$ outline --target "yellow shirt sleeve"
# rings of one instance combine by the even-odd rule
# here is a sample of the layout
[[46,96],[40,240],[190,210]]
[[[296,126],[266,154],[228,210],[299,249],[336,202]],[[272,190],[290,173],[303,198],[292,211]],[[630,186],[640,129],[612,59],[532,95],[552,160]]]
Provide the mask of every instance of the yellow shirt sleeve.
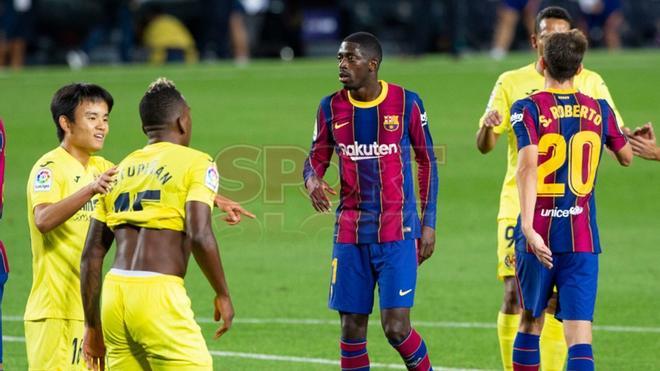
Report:
[[97,202],[96,202],[92,217],[93,218],[101,222],[106,223],[107,219],[107,210],[105,202],[106,202],[106,198],[105,195],[100,195]]
[[584,71],[588,73],[588,81],[585,85],[588,87],[587,90],[582,92],[594,98],[598,99],[602,99],[606,100],[615,113],[619,127],[623,127],[624,123],[623,119],[615,105],[612,98],[608,88],[606,84],[602,78],[598,73],[591,71]]
[[190,168],[187,175],[188,191],[186,198],[186,202],[193,201],[203,202],[213,208],[215,196],[217,192],[219,184],[219,176],[216,164],[212,160],[210,157],[200,157]]
[[32,202],[32,206],[33,208],[41,204],[58,202],[63,199],[62,190],[63,189],[62,184],[64,175],[57,166],[50,165],[46,167],[39,167],[35,169],[31,175],[32,186],[30,188],[29,196]]
[[505,82],[503,76],[501,75],[496,82],[489,99],[486,109],[479,122],[479,127],[482,127],[486,114],[493,110],[497,110],[502,117],[502,122],[500,125],[493,128],[493,132],[498,135],[506,132],[510,129],[509,118],[510,114],[509,110],[512,102],[510,102],[505,89]]

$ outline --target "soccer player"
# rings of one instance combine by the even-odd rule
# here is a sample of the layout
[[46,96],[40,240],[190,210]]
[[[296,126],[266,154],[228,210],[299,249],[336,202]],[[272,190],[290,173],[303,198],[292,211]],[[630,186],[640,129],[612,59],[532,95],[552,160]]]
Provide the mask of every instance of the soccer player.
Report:
[[[191,252],[216,293],[214,304],[216,320],[223,319],[223,325],[215,332],[216,338],[231,328],[234,312],[217,245],[211,226],[211,211],[220,178],[212,158],[205,153],[189,148],[192,125],[189,106],[171,81],[161,78],[151,84],[140,102],[141,126],[149,141],[146,146],[131,153],[119,163],[116,185],[96,205],[81,260],[81,289],[85,315],[84,359],[90,367],[103,370],[106,350],[109,369],[124,370],[158,369],[195,370],[212,370],[212,360],[199,327],[195,321],[183,281]],[[104,281],[101,306],[101,273],[104,258],[115,238],[117,249],[114,262]]]
[[[3,242],[0,239],[0,371],[4,371],[3,362],[2,329],[2,313],[1,306],[4,290],[4,286],[8,278],[9,268],[7,256]],[[6,153],[6,133],[3,121],[0,118],[0,219],[2,215],[4,200],[3,196],[4,190],[5,157]]]
[[92,155],[102,148],[109,129],[108,118],[113,105],[113,97],[99,85],[76,83],[61,87],[55,94],[51,103],[51,111],[60,144],[57,148],[46,153],[33,166],[27,184],[27,209],[33,259],[33,280],[24,315],[25,335],[29,370],[65,370],[82,369],[79,356],[83,334],[83,317],[82,304],[79,293],[79,262],[91,215],[99,194],[108,192],[114,171],[113,164],[101,157]]
[[[400,354],[409,370],[431,370],[431,365],[426,346],[421,337],[410,325],[410,312],[415,294],[417,266],[433,253],[435,241],[436,201],[438,186],[436,163],[426,112],[418,95],[399,86],[378,80],[378,72],[382,59],[381,45],[374,35],[359,31],[346,37],[340,45],[337,58],[342,89],[322,99],[317,113],[312,146],[304,168],[305,184],[313,206],[318,212],[330,212],[330,201],[325,193],[336,194],[323,179],[334,150],[339,156],[341,188],[335,231],[330,289],[328,306],[339,312],[341,323],[341,369],[346,370],[369,370],[369,361],[366,345],[368,317],[372,310],[375,285],[378,283],[382,326],[388,341]],[[418,166],[421,219],[418,215],[411,164],[412,151]]]
[[581,31],[574,30],[567,33],[552,33],[543,42],[540,64],[545,76],[545,89],[515,103],[511,109],[511,124],[516,135],[519,154],[516,177],[518,182],[521,212],[516,228],[516,276],[523,312],[513,351],[513,370],[526,371],[539,370],[539,335],[543,326],[545,308],[555,286],[558,292],[556,318],[562,320],[568,349],[568,370],[582,371],[595,370],[591,346],[593,315],[597,289],[598,255],[601,251],[596,215],[594,188],[603,146],[607,146],[614,154],[621,165],[628,166],[632,160],[632,150],[617,122],[616,115],[606,100],[592,98],[577,91],[572,81],[578,72],[588,43]]
[[[502,188],[499,207],[497,237],[498,245],[497,250],[498,262],[497,277],[504,282],[504,291],[503,302],[498,314],[497,328],[503,365],[505,370],[512,370],[511,358],[513,342],[520,319],[520,307],[514,277],[514,245],[513,232],[520,209],[517,194],[515,174],[517,159],[516,138],[509,122],[509,110],[514,102],[542,89],[544,85],[543,72],[540,68],[540,60],[519,69],[506,72],[499,76],[492,93],[485,112],[480,121],[480,128],[477,134],[477,148],[484,154],[492,150],[500,136],[505,134],[508,144],[508,154],[507,169]],[[566,348],[561,324],[553,318],[548,317],[541,339],[541,355],[544,370],[562,370],[565,364]],[[533,48],[538,50],[541,37],[552,32],[565,32],[570,30],[572,21],[567,11],[559,7],[549,7],[541,10],[537,15],[535,31],[530,40]],[[623,125],[622,119],[614,107],[610,94],[602,78],[596,73],[583,68],[574,79],[575,87],[584,93],[599,99],[606,99],[616,114],[619,124]],[[554,310],[554,300],[549,307],[550,311]]]

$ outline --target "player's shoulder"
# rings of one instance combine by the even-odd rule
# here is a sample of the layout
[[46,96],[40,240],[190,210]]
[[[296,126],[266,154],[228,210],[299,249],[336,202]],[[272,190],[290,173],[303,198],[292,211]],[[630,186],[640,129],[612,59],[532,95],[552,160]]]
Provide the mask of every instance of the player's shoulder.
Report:
[[34,164],[32,168],[33,172],[39,169],[47,168],[52,170],[61,166],[65,160],[62,151],[60,147],[58,147],[42,155]]
[[89,161],[88,166],[91,166],[102,172],[104,172],[114,166],[114,165],[115,164],[101,156],[91,156]]
[[594,71],[586,68],[583,68],[581,72],[575,77],[579,80],[590,81],[602,82],[603,80],[601,76],[601,75]]
[[519,68],[506,71],[500,74],[497,81],[503,85],[506,86],[513,84],[521,80],[526,79],[538,73],[534,67],[534,64],[529,64]]
[[182,159],[186,159],[186,161],[195,161],[213,162],[213,158],[208,154],[200,150],[193,148],[187,146],[175,145],[174,150],[178,157],[180,153]]

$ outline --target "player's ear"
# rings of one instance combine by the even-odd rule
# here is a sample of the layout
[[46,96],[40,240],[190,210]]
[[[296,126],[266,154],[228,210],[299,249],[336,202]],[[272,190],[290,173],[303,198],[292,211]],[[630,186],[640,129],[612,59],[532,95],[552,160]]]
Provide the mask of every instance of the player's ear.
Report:
[[541,57],[543,56],[539,57],[539,65],[541,69],[541,71],[545,71],[547,67],[547,65],[543,57]]
[[70,134],[71,130],[70,126],[72,124],[66,115],[60,115],[58,119],[58,124],[65,134]]
[[377,59],[376,58],[372,58],[369,62],[369,68],[370,72],[373,72],[378,71],[379,63]]
[[538,49],[538,44],[537,37],[536,33],[532,33],[530,36],[530,42],[532,46],[533,49]]
[[581,63],[578,68],[576,72],[576,75],[582,72],[583,68],[583,64]]

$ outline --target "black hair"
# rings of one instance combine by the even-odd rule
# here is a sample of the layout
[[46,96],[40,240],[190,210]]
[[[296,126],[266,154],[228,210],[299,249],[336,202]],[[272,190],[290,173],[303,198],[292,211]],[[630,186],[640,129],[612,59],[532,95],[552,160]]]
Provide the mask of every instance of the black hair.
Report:
[[360,46],[360,50],[366,53],[369,58],[373,58],[377,60],[379,67],[382,60],[382,48],[380,43],[378,39],[373,34],[366,32],[356,32],[344,38],[343,42],[349,42],[358,44]]
[[569,23],[570,28],[573,28],[573,22],[572,18],[566,9],[558,6],[550,6],[543,9],[537,14],[535,22],[535,32],[537,35],[540,31],[540,25],[541,21],[549,18],[558,19],[564,20]]
[[59,118],[64,115],[70,122],[75,122],[75,110],[82,102],[87,101],[95,102],[104,101],[108,107],[108,113],[112,110],[114,101],[112,95],[106,90],[98,85],[85,83],[74,83],[61,87],[54,95],[51,102],[51,112],[57,132],[57,136],[60,142],[63,141],[65,133],[59,124]]
[[185,100],[172,81],[162,77],[159,78],[150,85],[140,102],[139,109],[143,129],[146,133],[153,130],[159,130],[177,118],[181,112],[181,110],[185,103]]

